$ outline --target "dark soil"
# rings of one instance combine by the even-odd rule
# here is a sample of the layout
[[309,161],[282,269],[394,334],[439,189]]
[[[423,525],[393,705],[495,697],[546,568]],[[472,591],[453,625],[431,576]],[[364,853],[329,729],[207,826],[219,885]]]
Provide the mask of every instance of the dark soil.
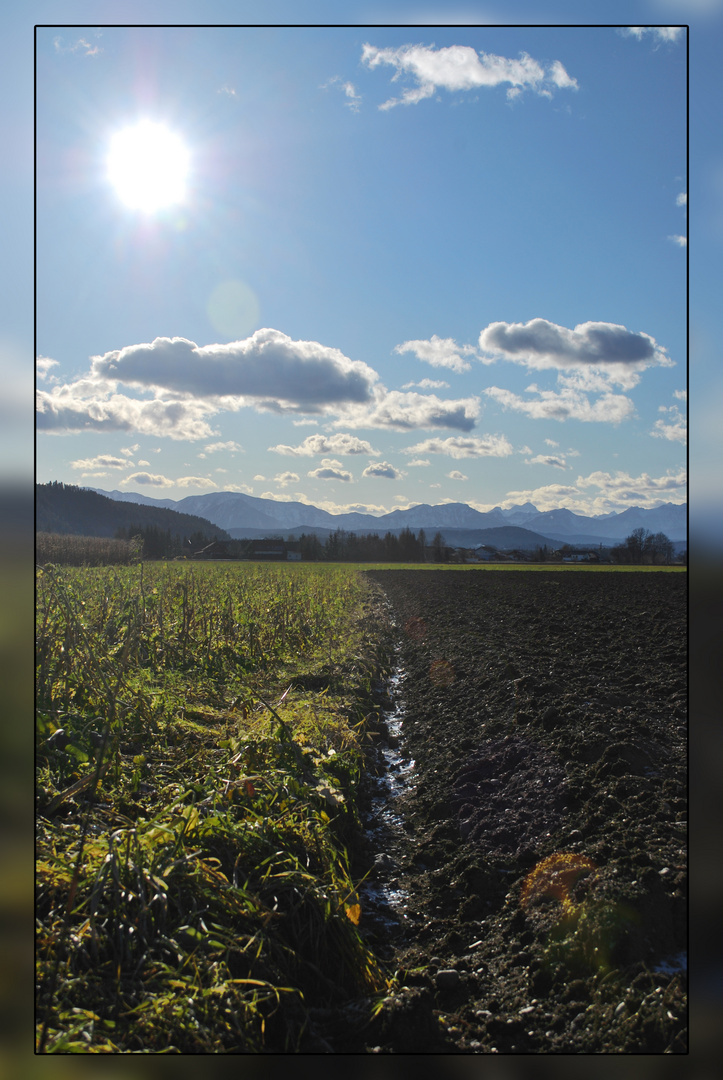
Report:
[[336,1052],[429,1053],[686,1053],[687,981],[681,962],[687,943],[687,886],[686,574],[662,572],[388,571],[368,572],[388,598],[400,644],[403,755],[415,761],[410,789],[395,801],[401,825],[386,832],[386,850],[365,852],[372,879],[395,900],[366,906],[361,925],[378,955],[398,971],[397,984],[371,1026],[356,1034],[338,1018],[327,1029],[327,1041]]

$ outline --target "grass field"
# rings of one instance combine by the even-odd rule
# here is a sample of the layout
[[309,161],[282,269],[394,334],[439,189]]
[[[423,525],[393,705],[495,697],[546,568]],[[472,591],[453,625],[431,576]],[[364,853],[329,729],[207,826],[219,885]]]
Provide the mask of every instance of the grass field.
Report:
[[308,1040],[308,1008],[357,999],[368,1015],[389,981],[356,929],[361,912],[346,850],[359,834],[355,792],[361,773],[371,682],[387,663],[383,644],[370,633],[373,590],[353,568],[246,564],[190,566],[176,563],[85,569],[45,567],[37,579],[37,900],[38,1048],[44,1052],[206,1052],[299,1050]]

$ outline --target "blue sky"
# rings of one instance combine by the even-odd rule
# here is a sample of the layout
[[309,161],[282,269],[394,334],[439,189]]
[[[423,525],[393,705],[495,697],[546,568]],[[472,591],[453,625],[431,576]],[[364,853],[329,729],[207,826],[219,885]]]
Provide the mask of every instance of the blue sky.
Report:
[[[37,32],[37,314],[38,392],[37,477],[172,498],[220,489],[378,513],[420,502],[464,501],[481,509],[527,501],[592,514],[686,500],[687,256],[686,31],[646,29],[691,22],[691,157],[715,105],[693,57],[716,59],[717,5],[641,2],[604,5],[605,21],[640,16],[638,28],[492,25],[540,16],[538,4],[474,5],[444,15],[454,26],[381,26],[370,5],[344,5],[345,19],[369,26],[237,29],[103,26],[103,4],[76,5],[64,25]],[[107,153],[113,134],[143,118],[165,126],[183,139],[190,161],[185,197],[150,213],[127,207],[107,175]],[[702,414],[704,438],[716,439],[715,290],[708,284],[720,249],[720,157],[710,145],[698,178],[700,203],[712,225],[701,245],[708,272],[691,262],[691,329],[707,394]],[[199,19],[197,4],[144,7],[146,21]],[[243,4],[204,4],[205,22],[241,21]],[[431,5],[397,3],[398,21],[437,22]],[[579,18],[579,3],[549,4],[549,23]],[[308,22],[333,21],[339,5],[309,3]],[[292,15],[287,4],[268,4],[265,17],[282,23]],[[712,494],[715,469],[702,467],[700,491]],[[51,21],[51,5],[37,5],[36,21]]]

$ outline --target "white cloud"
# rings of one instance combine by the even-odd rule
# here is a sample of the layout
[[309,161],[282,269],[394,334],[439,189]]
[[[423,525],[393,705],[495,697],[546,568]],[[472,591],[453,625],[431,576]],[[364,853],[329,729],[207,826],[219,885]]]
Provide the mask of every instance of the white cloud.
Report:
[[[339,350],[310,341],[295,341],[278,331],[263,329],[243,341],[200,347],[185,338],[156,338],[152,343],[130,346],[92,358],[90,373],[72,383],[38,392],[38,430],[57,433],[90,430],[129,430],[187,440],[207,439],[216,434],[205,419],[222,409],[235,411],[247,405],[261,411],[336,414],[342,406],[372,404],[379,396],[374,394],[377,373],[366,364],[346,358]],[[119,383],[153,395],[153,400],[139,400],[116,392]]]
[[[291,483],[297,483],[300,479],[299,475],[290,471],[285,471],[278,474],[273,478],[273,481],[284,487]],[[262,477],[255,477],[256,480],[262,480]]]
[[73,43],[66,45],[63,43],[64,39],[58,35],[53,42],[55,50],[58,54],[75,53],[79,53],[84,56],[91,57],[99,55],[103,50],[97,45],[93,45],[84,38],[79,38]]
[[327,89],[331,86],[337,86],[348,99],[344,104],[355,113],[359,112],[361,106],[362,96],[358,93],[354,84],[349,81],[343,81],[338,75],[333,77],[320,87],[320,89]]
[[592,516],[625,509],[630,506],[650,508],[669,502],[685,502],[687,476],[684,470],[660,477],[652,477],[645,473],[635,477],[623,472],[613,474],[599,471],[577,478],[575,485],[546,485],[532,489],[509,491],[500,505],[505,508],[530,501],[541,511],[565,507],[576,513]]
[[362,478],[384,478],[396,480],[405,477],[406,473],[385,461],[371,463],[362,473]]
[[480,406],[479,399],[475,397],[452,400],[443,400],[434,395],[424,395],[413,392],[387,391],[382,386],[375,389],[376,404],[372,407],[347,407],[339,420],[335,422],[337,426],[381,428],[391,428],[399,430],[410,430],[418,428],[449,428],[468,431],[474,427]]
[[127,457],[131,457],[137,452],[140,447],[140,444],[136,443],[129,447],[121,448],[120,453]]
[[674,473],[669,472],[664,476],[655,478],[646,473],[634,478],[620,470],[613,475],[607,472],[596,471],[585,477],[578,477],[577,482],[578,487],[586,487],[593,486],[604,492],[607,497],[614,496],[619,500],[642,506],[652,501],[655,505],[670,500],[670,494],[685,494],[687,483],[687,472],[682,469]]
[[224,442],[217,442],[206,445],[204,449],[206,453],[225,452],[244,452],[241,445],[232,440]]
[[605,394],[592,404],[588,398],[580,392],[567,388],[559,392],[540,390],[532,384],[527,390],[540,396],[531,400],[524,399],[510,391],[499,387],[489,387],[484,393],[498,401],[503,408],[523,413],[534,419],[551,419],[561,422],[572,419],[587,422],[602,422],[616,424],[631,417],[634,413],[634,406],[630,399],[621,395]]
[[530,459],[525,459],[525,464],[531,465],[538,464],[555,467],[564,470],[568,468],[565,457],[561,455],[556,456],[539,454]]
[[153,400],[138,400],[119,394],[108,394],[105,386],[96,387],[84,380],[74,384],[56,387],[50,392],[38,391],[37,400],[36,427],[39,431],[58,434],[87,431],[129,431],[156,436],[163,435],[178,440],[196,440],[210,437],[215,433],[204,418],[214,411],[208,404],[194,400],[177,401],[160,398]]
[[290,456],[313,456],[319,454],[357,455],[362,454],[374,456],[380,452],[373,449],[369,442],[347,433],[337,433],[329,436],[318,433],[307,437],[296,447],[283,444],[268,447],[268,451]]
[[93,458],[78,459],[70,463],[72,468],[77,469],[124,469],[134,464],[126,458],[120,458],[105,454],[107,455],[99,455]]
[[683,235],[678,234],[668,235],[668,239],[675,243],[681,247],[687,247],[687,237]]
[[468,476],[464,474],[458,470],[453,470],[446,474],[447,478],[453,480],[464,481],[468,480]]
[[659,407],[660,412],[667,414],[667,418],[661,418],[655,421],[653,429],[650,433],[653,437],[663,438],[670,441],[687,444],[687,418],[682,414],[677,405]]
[[482,457],[486,456],[505,457],[513,454],[513,448],[509,442],[504,436],[494,435],[486,435],[482,437],[450,437],[446,439],[434,438],[427,439],[401,451],[406,454],[420,454],[425,453],[442,454],[457,459]]
[[394,81],[404,75],[411,76],[416,84],[404,90],[401,97],[388,99],[378,108],[386,110],[400,104],[409,105],[433,96],[440,88],[449,91],[465,91],[504,84],[509,84],[508,98],[513,99],[526,89],[548,97],[558,88],[577,88],[577,81],[569,76],[560,62],[556,60],[548,69],[524,52],[517,60],[477,51],[469,46],[456,45],[438,49],[433,46],[405,45],[398,48],[379,48],[365,43],[362,52],[362,62],[372,69],[384,64],[395,67]]
[[676,199],[676,206],[687,206],[687,193],[683,192],[678,195]]
[[145,472],[137,472],[120,481],[122,486],[132,485],[151,486],[168,488],[176,485],[174,481],[160,474],[152,474]]
[[409,467],[428,467],[432,464],[428,459],[416,458],[408,462]]
[[41,356],[36,357],[36,367],[38,378],[45,380],[50,376],[51,369],[56,366],[59,366],[59,362],[53,359]]
[[570,329],[537,317],[525,324],[498,322],[490,323],[479,335],[480,349],[491,358],[511,361],[537,370],[546,369],[585,372],[588,379],[591,371],[611,384],[618,384],[626,388],[636,384],[640,373],[653,365],[672,366],[673,362],[662,347],[648,334],[629,331],[622,325],[590,321]]
[[315,469],[307,472],[307,476],[314,479],[332,480],[336,480],[344,482],[351,482],[353,478],[352,474],[343,468],[342,463],[335,459],[329,458],[322,458],[321,465]]
[[402,385],[402,389],[405,390],[416,387],[427,390],[432,389],[436,389],[449,388],[450,384],[443,380],[435,380],[426,378],[416,382],[413,381]]
[[193,487],[198,488],[202,488],[217,487],[217,485],[213,480],[203,477],[187,476],[179,478],[175,481],[176,485],[183,488]]
[[418,359],[437,367],[444,367],[459,373],[469,370],[472,366],[464,357],[476,354],[476,349],[472,346],[458,346],[452,338],[443,339],[433,334],[430,340],[410,340],[394,347],[394,352],[401,354],[411,351]]
[[658,42],[674,42],[678,41],[683,33],[684,27],[680,26],[630,26],[625,28],[621,31],[624,36],[634,36],[638,41],[642,39],[644,35],[650,34],[654,36]]
[[251,402],[257,407],[279,411],[320,412],[328,405],[349,402],[363,403],[372,399],[372,387],[379,377],[368,365],[348,358],[337,349],[311,341],[296,341],[279,331],[266,328],[241,341],[200,346],[185,338],[157,338],[151,343],[129,346],[92,358],[91,377],[100,380],[117,380],[127,385],[185,395],[218,402],[224,399],[236,399],[236,407]]

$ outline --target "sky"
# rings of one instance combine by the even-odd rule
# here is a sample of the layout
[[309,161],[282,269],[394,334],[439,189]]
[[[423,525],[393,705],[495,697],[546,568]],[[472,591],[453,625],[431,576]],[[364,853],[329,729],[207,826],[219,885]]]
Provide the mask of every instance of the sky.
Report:
[[[264,6],[268,27],[110,25],[104,4],[69,4],[64,26],[53,22],[51,5],[38,4],[36,111],[36,343],[38,392],[36,478],[171,498],[222,490],[380,514],[405,505],[462,501],[483,510],[531,501],[542,510],[562,505],[586,515],[687,500],[688,32],[690,22],[690,147],[705,224],[697,249],[691,217],[691,344],[697,356],[703,443],[697,489],[710,503],[719,481],[710,450],[718,445],[717,292],[712,285],[720,254],[723,159],[705,135],[716,126],[712,76],[721,21],[720,3],[648,1],[611,3],[599,9],[608,25],[581,26],[576,2],[549,3],[546,25],[514,25],[541,21],[539,4],[433,6],[400,2],[377,13],[369,3],[344,5],[345,26],[323,26],[338,19],[339,4],[306,4],[309,27],[282,25],[299,13],[283,2]],[[180,140],[189,171],[160,181],[169,204],[130,206],[118,173],[109,177],[108,156],[115,136],[146,123],[152,147],[169,132]],[[204,23],[258,21],[253,5],[210,3],[202,7]],[[144,22],[199,22],[199,4],[144,6]],[[133,173],[133,146],[118,155]]]

